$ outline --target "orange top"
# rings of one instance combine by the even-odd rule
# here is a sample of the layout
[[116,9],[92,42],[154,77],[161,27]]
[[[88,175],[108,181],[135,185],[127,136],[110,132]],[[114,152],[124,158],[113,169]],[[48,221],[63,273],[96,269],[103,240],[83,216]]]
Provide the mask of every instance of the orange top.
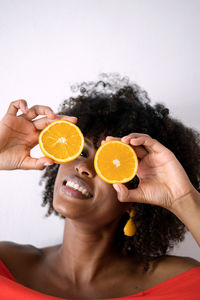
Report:
[[[133,300],[137,298],[141,300],[170,300],[168,299],[177,300],[200,300],[200,267],[196,267],[172,278],[145,291],[132,295],[118,298],[106,299],[97,299],[100,300]],[[0,261],[0,300],[59,300],[71,300],[57,297],[49,296],[26,287],[18,283],[17,282],[2,261]]]

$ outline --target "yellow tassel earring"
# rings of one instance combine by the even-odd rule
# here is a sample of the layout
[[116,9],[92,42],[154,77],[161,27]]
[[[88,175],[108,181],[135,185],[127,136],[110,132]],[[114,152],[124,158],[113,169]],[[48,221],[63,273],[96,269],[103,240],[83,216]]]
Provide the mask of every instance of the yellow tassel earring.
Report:
[[130,237],[135,235],[136,231],[136,227],[134,221],[132,219],[135,214],[135,210],[133,209],[132,209],[129,214],[130,217],[126,224],[124,228],[124,233],[125,235]]

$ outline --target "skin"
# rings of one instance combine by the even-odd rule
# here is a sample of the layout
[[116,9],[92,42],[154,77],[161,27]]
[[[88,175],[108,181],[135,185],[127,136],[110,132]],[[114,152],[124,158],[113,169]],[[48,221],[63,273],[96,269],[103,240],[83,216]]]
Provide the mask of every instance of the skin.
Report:
[[[114,249],[112,242],[118,223],[122,215],[129,210],[131,202],[142,202],[163,206],[178,216],[190,230],[197,242],[200,243],[200,238],[197,231],[196,226],[200,227],[200,196],[191,184],[181,165],[170,151],[150,137],[142,134],[133,133],[126,137],[123,137],[123,141],[132,145],[141,159],[138,174],[140,178],[140,186],[135,190],[129,190],[123,185],[111,185],[101,180],[94,171],[94,164],[95,148],[91,141],[87,140],[83,154],[73,161],[67,164],[60,165],[54,188],[54,198],[53,203],[55,210],[66,217],[62,244],[39,249],[30,245],[20,245],[9,242],[0,242],[0,258],[9,269],[18,282],[30,288],[49,295],[66,298],[85,299],[122,297],[143,291],[199,265],[200,263],[192,259],[172,256],[166,256],[151,262],[149,271],[144,274],[142,264],[135,258],[124,257]],[[58,118],[67,120],[76,123],[76,118],[55,115],[49,107],[37,106],[27,109],[25,100],[19,100],[11,103],[7,113],[0,123],[0,170],[23,169],[44,169],[46,164],[54,164],[52,160],[44,157],[38,159],[30,157],[30,150],[36,145],[40,131],[48,124]],[[68,175],[81,180],[90,187],[92,197],[85,199],[76,198],[62,192],[63,183]],[[41,119],[32,120],[38,115],[47,115]],[[16,114],[19,109],[23,112],[18,118]],[[107,140],[116,138],[107,136]],[[192,214],[193,218],[188,216]]]

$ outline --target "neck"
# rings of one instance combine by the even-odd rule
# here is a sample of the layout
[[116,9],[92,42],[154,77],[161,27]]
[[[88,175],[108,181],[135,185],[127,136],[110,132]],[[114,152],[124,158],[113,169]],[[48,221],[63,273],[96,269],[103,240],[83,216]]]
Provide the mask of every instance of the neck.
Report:
[[91,226],[80,224],[77,222],[67,219],[66,219],[63,239],[63,243],[59,249],[58,254],[58,260],[59,264],[64,276],[67,276],[73,283],[84,282],[91,282],[101,273],[106,271],[104,270],[110,266],[119,256],[114,248],[113,242],[116,228],[118,220],[112,224],[104,228],[99,229],[95,228],[91,228]]

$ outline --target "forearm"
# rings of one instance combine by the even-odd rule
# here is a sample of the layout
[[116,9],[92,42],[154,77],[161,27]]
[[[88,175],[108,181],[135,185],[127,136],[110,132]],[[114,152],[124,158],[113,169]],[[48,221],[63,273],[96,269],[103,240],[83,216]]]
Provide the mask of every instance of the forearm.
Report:
[[177,200],[174,205],[173,209],[171,210],[185,225],[191,233],[199,246],[200,248],[200,194],[195,188],[192,192]]

